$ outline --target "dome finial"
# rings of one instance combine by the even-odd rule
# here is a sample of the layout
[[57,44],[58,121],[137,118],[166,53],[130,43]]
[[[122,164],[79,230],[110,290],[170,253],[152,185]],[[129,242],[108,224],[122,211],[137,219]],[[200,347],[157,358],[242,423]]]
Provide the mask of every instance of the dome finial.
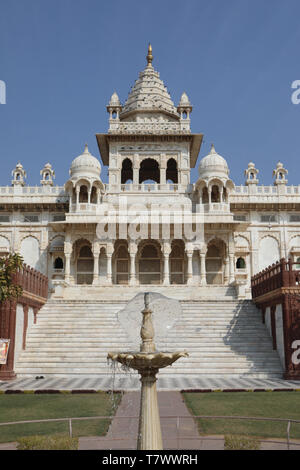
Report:
[[152,54],[152,47],[150,43],[149,42],[148,49],[148,53],[146,57],[147,59],[147,66],[152,66],[153,55]]
[[211,147],[210,154],[215,154],[216,152],[214,144],[212,142]]

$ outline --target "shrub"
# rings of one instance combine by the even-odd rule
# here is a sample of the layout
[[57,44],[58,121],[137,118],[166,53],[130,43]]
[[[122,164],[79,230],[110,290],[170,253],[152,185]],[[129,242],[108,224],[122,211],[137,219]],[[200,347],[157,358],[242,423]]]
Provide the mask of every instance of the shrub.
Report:
[[59,436],[51,435],[53,436],[33,436],[21,438],[18,440],[17,450],[78,450],[78,438],[74,438]]
[[227,450],[259,450],[260,448],[260,443],[257,439],[246,437],[241,436],[225,435],[224,438],[224,449]]

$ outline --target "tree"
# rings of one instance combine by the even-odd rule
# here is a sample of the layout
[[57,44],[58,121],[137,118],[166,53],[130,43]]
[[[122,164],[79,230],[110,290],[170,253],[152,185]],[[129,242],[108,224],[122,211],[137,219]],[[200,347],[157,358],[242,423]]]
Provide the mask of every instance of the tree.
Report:
[[22,268],[23,264],[23,259],[21,255],[14,253],[0,258],[0,302],[11,299],[16,298],[22,295],[23,290],[21,286],[15,283],[14,275],[18,270]]

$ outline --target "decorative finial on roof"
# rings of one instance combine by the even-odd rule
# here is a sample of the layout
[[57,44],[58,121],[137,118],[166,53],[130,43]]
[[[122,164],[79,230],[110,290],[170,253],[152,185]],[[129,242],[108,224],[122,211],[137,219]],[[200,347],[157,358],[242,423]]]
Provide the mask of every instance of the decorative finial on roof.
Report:
[[215,148],[213,143],[212,142],[211,147],[210,154],[215,154],[216,152]]
[[84,153],[88,153],[89,155],[88,145],[86,142],[85,146],[83,154]]
[[152,47],[150,43],[149,42],[148,49],[148,53],[146,57],[147,59],[147,66],[152,66],[153,55],[152,54]]

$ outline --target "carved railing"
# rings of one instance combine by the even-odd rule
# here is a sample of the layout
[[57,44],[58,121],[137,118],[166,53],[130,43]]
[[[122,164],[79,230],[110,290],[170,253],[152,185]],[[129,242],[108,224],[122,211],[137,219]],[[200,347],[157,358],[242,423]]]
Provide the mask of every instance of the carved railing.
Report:
[[291,260],[286,261],[283,257],[280,261],[268,267],[251,278],[252,298],[256,298],[270,292],[283,287],[291,287],[300,286],[300,270],[294,268],[294,266],[299,266],[299,263],[295,263]]
[[44,275],[40,272],[29,266],[25,264],[23,264],[22,268],[17,271],[13,276],[13,282],[14,282],[22,287],[23,293],[32,294],[36,296],[41,297],[46,299],[48,295],[48,277]]

